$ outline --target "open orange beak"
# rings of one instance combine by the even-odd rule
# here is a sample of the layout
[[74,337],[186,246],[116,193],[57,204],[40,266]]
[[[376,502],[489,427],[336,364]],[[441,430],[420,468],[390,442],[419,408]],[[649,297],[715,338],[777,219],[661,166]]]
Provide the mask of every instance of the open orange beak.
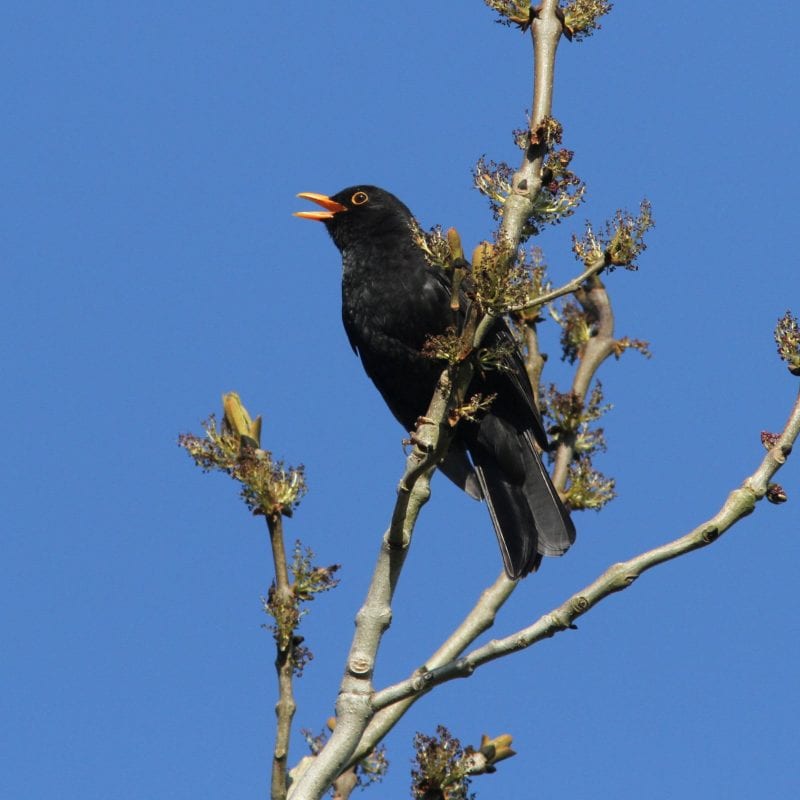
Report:
[[335,214],[347,211],[347,207],[337,202],[326,195],[309,192],[298,193],[298,197],[309,200],[322,207],[325,211],[308,211],[294,212],[294,216],[312,220],[323,221],[332,219]]

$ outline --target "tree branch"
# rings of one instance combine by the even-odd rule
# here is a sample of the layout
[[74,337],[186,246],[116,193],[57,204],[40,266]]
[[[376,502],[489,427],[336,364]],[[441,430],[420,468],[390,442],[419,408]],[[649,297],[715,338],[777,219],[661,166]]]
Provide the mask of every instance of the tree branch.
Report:
[[356,617],[356,628],[336,705],[336,725],[327,743],[291,789],[291,800],[318,800],[352,761],[353,753],[374,713],[371,701],[373,690],[372,680],[375,658],[383,634],[390,625],[392,613],[391,602],[410,544],[418,514],[430,495],[430,479],[449,442],[450,426],[445,422],[451,410],[459,404],[471,377],[472,368],[469,362],[463,362],[454,369],[449,367],[442,372],[424,421],[416,431],[414,448],[407,459],[405,472],[401,480],[390,526],[384,537],[366,599]]
[[[575,374],[571,390],[574,395],[584,401],[587,395],[592,379],[602,363],[614,352],[615,342],[613,337],[614,329],[614,318],[608,293],[597,275],[590,279],[589,287],[575,292],[576,298],[585,310],[593,315],[596,321],[596,329],[594,334],[585,345],[580,354],[580,362]],[[564,492],[568,475],[568,470],[574,454],[574,443],[566,440],[560,442],[555,454],[555,462],[552,475],[554,485],[560,492]]]
[[[392,613],[391,604],[420,510],[430,496],[430,479],[437,465],[445,455],[453,427],[447,422],[451,412],[462,403],[473,372],[472,362],[468,359],[456,365],[445,368],[441,374],[427,412],[415,434],[415,445],[406,462],[406,468],[400,483],[390,526],[385,535],[366,600],[356,616],[356,628],[336,705],[336,725],[329,740],[289,793],[292,800],[318,800],[337,777],[355,761],[354,754],[375,711],[371,701],[374,690],[372,678],[375,659],[382,636],[390,625]],[[473,349],[478,348],[495,320],[492,314],[485,314],[476,325],[471,341]],[[472,329],[466,324],[465,334]]]
[[[455,380],[450,379],[450,368],[444,371],[426,416],[429,423],[417,429],[417,444],[409,456],[392,517],[365,602],[356,618],[356,630],[337,702],[337,723],[330,739],[290,792],[291,800],[318,800],[348,763],[352,763],[356,749],[376,709],[371,703],[373,666],[380,640],[391,621],[391,602],[419,511],[430,495],[429,481],[436,464],[444,455],[448,441],[445,421],[466,390],[472,371],[471,363],[465,361],[457,366]],[[546,0],[532,26],[535,53],[532,128],[550,114],[556,48],[562,32],[562,25],[556,14],[557,0]],[[513,192],[505,204],[500,236],[516,251],[525,222],[532,212],[533,202],[541,187],[541,171],[546,145],[530,145],[513,182]],[[477,348],[494,319],[487,314],[478,323],[472,345]],[[387,714],[383,724],[391,722]]]
[[354,767],[347,769],[337,777],[332,786],[333,791],[332,800],[348,800],[354,790],[358,784],[357,776]]
[[[457,657],[476,639],[493,625],[498,611],[510,596],[518,584],[501,572],[495,582],[483,591],[478,601],[462,622],[418,672],[424,673],[438,668]],[[410,707],[422,694],[411,696],[392,704],[388,704],[375,715],[367,727],[351,760],[351,764],[367,756],[403,716]]]
[[585,271],[558,288],[534,298],[528,302],[509,307],[506,313],[513,313],[531,310],[551,302],[560,297],[576,292],[587,281],[603,270],[608,265],[605,253],[584,266]]
[[[563,29],[562,24],[556,14],[559,0],[544,0],[531,26],[531,32],[534,48],[534,64],[533,95],[530,130],[534,131],[546,117],[551,115],[556,52]],[[546,142],[527,146],[522,164],[512,178],[512,192],[504,203],[500,235],[514,252],[520,241],[523,229],[534,208],[534,202],[542,186],[542,167],[547,148]]]
[[[276,657],[275,664],[278,680],[279,698],[275,708],[277,719],[276,737],[273,752],[271,783],[271,800],[285,800],[287,791],[287,762],[292,720],[296,709],[296,704],[293,693],[293,641],[290,636],[288,642],[283,642],[280,633],[280,625],[276,619],[277,630],[276,639]],[[269,532],[276,577],[275,588],[278,604],[288,608],[293,602],[292,588],[289,581],[281,514],[277,512],[266,516]]]
[[575,620],[611,594],[628,588],[641,574],[658,565],[715,542],[723,533],[754,510],[756,502],[766,495],[769,481],[785,462],[800,432],[800,393],[782,432],[759,466],[726,500],[717,514],[682,537],[626,561],[612,565],[592,583],[528,627],[502,639],[494,640],[437,669],[426,672],[419,670],[407,679],[376,694],[373,700],[374,707],[378,709],[424,694],[435,686],[456,678],[468,677],[480,666],[501,657],[526,648],[571,627]]

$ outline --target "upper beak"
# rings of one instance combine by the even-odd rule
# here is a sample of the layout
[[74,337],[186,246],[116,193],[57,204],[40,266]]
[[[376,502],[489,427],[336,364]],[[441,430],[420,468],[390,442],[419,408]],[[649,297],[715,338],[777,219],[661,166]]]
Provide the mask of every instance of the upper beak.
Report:
[[312,201],[326,210],[322,211],[308,211],[294,212],[295,216],[308,219],[320,221],[324,221],[332,219],[334,215],[347,210],[347,207],[325,195],[311,192],[302,192],[297,195],[298,197]]

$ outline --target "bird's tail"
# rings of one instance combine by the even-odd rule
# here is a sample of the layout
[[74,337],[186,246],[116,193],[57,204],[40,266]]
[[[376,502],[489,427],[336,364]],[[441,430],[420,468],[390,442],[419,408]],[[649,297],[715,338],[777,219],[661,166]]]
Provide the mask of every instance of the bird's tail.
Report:
[[519,431],[502,418],[489,414],[482,419],[474,436],[470,436],[469,449],[483,494],[486,500],[502,554],[505,570],[510,578],[517,579],[537,569],[543,555],[558,556],[566,552],[575,539],[575,528],[555,489],[548,473],[537,451],[530,430]]

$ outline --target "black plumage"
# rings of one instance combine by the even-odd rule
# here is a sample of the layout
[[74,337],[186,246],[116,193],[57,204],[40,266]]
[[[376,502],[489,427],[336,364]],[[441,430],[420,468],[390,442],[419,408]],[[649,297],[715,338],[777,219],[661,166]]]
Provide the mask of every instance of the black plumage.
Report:
[[[351,345],[395,417],[409,431],[427,408],[443,364],[421,353],[429,336],[443,334],[452,323],[450,275],[430,265],[412,236],[413,214],[393,195],[377,187],[365,185],[348,188],[332,196],[307,193],[299,195],[320,205],[323,211],[298,212],[298,216],[322,221],[343,256],[342,309],[344,326]],[[502,368],[476,371],[467,394],[496,395],[487,412],[476,422],[460,422],[440,470],[473,497],[486,499],[508,576],[516,580],[537,568],[543,555],[562,555],[575,539],[575,529],[554,488],[535,446],[546,448],[547,440],[522,359],[505,322],[497,319],[484,342],[489,346],[505,345]]]

